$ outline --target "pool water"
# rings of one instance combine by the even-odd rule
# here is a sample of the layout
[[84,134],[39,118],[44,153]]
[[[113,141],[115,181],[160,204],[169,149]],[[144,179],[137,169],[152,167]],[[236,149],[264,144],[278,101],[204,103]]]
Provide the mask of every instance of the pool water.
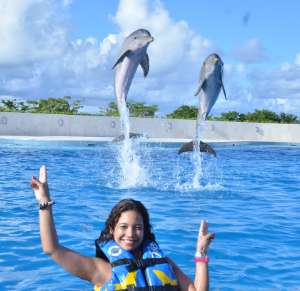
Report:
[[48,179],[52,197],[55,201],[54,214],[58,235],[62,244],[83,254],[93,256],[95,252],[94,244],[113,205],[122,198],[129,197],[141,200],[149,210],[153,228],[161,248],[193,279],[194,273],[193,257],[200,219],[208,219],[210,230],[216,232],[216,238],[210,248],[210,290],[300,290],[300,157],[300,146],[284,144],[213,144],[218,157],[203,156],[201,184],[196,185],[193,181],[194,170],[191,154],[176,155],[181,144],[137,144],[137,153],[145,173],[144,182],[134,187],[129,188],[122,185],[117,157],[118,146],[111,143],[21,141],[0,139],[0,290],[92,290],[92,285],[68,274],[42,252],[39,235],[37,204],[29,184],[32,175],[38,175],[39,165],[46,164],[48,171]]

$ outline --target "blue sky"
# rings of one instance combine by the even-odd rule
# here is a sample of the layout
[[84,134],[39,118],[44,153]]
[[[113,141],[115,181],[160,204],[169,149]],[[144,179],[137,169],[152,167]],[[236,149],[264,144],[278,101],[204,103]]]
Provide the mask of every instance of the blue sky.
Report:
[[145,80],[140,69],[137,72],[129,93],[128,99],[153,104],[158,104],[161,115],[170,112],[182,104],[198,106],[198,99],[193,96],[197,86],[201,64],[207,55],[213,52],[219,53],[225,64],[225,85],[228,97],[227,102],[221,93],[212,111],[213,115],[232,110],[246,112],[264,108],[279,112],[286,112],[300,115],[300,42],[299,37],[300,17],[300,2],[296,0],[290,1],[227,0],[223,1],[177,0],[88,0],[1,0],[0,11],[2,16],[0,28],[0,98],[15,98],[21,100],[69,95],[82,101],[84,111],[95,112],[114,99],[112,66],[124,37],[134,30],[143,27],[148,29],[156,40],[149,45],[150,69],[149,75]]

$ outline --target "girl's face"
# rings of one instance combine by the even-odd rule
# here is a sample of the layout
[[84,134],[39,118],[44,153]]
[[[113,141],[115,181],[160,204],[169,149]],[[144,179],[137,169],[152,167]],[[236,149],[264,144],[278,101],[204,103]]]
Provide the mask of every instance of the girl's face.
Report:
[[113,234],[114,239],[117,244],[124,249],[128,251],[132,251],[139,247],[143,240],[144,236],[144,226],[142,216],[137,212],[133,210],[129,210],[122,213],[114,229]]

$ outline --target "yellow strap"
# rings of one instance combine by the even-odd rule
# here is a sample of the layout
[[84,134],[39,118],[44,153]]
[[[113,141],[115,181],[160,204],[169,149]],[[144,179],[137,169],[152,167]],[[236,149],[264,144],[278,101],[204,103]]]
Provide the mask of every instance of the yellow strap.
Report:
[[158,278],[159,278],[163,285],[165,285],[170,284],[168,285],[176,286],[177,284],[177,280],[175,279],[173,280],[166,275],[163,271],[159,270],[153,270],[153,271]]

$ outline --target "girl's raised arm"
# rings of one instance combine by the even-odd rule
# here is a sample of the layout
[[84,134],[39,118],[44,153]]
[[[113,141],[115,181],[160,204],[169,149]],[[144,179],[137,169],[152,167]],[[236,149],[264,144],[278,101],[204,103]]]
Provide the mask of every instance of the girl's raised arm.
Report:
[[35,194],[36,199],[39,204],[39,208],[40,234],[43,250],[47,254],[52,257],[55,261],[67,271],[83,279],[102,286],[111,276],[111,268],[109,264],[103,260],[98,258],[83,256],[76,252],[61,245],[59,242],[55,227],[52,211],[52,206],[54,202],[50,197],[47,180],[47,171],[45,166],[41,166],[38,179],[33,176],[31,180],[31,186]]
[[200,225],[196,247],[195,262],[196,265],[195,270],[195,278],[193,283],[189,278],[173,261],[169,259],[169,262],[172,266],[176,275],[181,290],[188,291],[207,291],[209,288],[208,260],[207,251],[208,253],[208,248],[212,240],[214,239],[215,235],[214,233],[208,233],[208,221],[202,220]]

